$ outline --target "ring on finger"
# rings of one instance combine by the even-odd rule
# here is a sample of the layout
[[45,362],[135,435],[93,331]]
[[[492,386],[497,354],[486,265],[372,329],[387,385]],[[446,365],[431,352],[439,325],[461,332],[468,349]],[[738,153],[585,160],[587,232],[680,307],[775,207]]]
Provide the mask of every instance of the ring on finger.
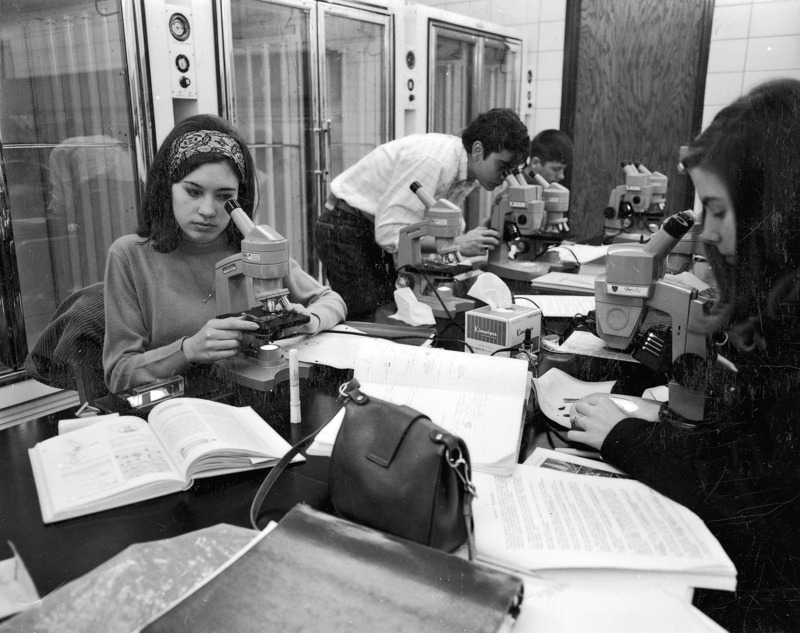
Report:
[[582,415],[584,414],[576,413],[570,417],[570,423],[571,429],[576,430],[583,430],[578,426],[578,422],[579,418],[585,417]]

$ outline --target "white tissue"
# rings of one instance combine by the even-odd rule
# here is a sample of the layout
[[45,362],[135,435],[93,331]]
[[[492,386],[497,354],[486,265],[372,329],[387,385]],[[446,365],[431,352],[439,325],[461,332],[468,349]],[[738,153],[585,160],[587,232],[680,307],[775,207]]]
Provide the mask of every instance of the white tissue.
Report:
[[394,291],[394,297],[397,308],[397,312],[393,315],[389,315],[390,318],[402,321],[407,324],[412,326],[425,325],[435,325],[436,321],[431,307],[419,301],[411,289],[406,287],[398,289]]
[[510,308],[513,303],[513,297],[511,292],[506,283],[496,275],[488,272],[484,272],[478,276],[475,282],[468,292],[468,295],[486,303],[492,310]]

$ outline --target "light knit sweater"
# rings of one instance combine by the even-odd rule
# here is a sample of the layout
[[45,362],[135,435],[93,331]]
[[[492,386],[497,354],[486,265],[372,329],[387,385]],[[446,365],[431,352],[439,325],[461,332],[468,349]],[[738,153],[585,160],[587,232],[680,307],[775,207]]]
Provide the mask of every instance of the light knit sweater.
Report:
[[479,185],[477,180],[468,178],[468,158],[461,137],[445,134],[430,133],[408,136],[380,145],[333,180],[330,186],[330,193],[374,219],[375,241],[387,252],[396,253],[400,232],[404,227],[424,220],[425,206],[409,188],[414,181],[419,182],[425,191],[435,199],[444,198],[461,207],[467,195]]
[[[159,254],[138,235],[126,235],[115,241],[109,250],[105,274],[105,317],[106,327],[103,354],[105,381],[111,391],[116,393],[146,383],[184,373],[192,366],[182,351],[183,340],[199,331],[208,321],[218,315],[215,297],[209,296],[214,287],[215,263],[235,253],[228,246],[224,231],[215,241],[207,244],[198,244],[183,240],[173,252]],[[313,316],[306,330],[312,333],[328,329],[345,318],[346,308],[342,297],[308,275],[292,258],[288,276],[282,280],[288,290],[290,302],[306,306]]]

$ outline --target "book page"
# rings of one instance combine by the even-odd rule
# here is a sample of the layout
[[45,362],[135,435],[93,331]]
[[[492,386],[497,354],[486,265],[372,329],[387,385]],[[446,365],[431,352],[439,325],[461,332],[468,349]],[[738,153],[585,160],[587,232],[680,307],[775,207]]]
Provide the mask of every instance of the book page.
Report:
[[186,482],[145,421],[133,416],[123,416],[114,421],[109,421],[48,439],[36,445],[30,452],[36,478],[37,489],[44,509],[46,504],[55,513],[84,506],[120,495],[131,489],[155,482],[170,481],[177,483],[171,487],[176,491],[186,486]]
[[540,447],[536,447],[530,456],[523,463],[528,466],[547,468],[567,472],[597,476],[631,478],[626,473],[604,462],[597,459],[592,459]]
[[727,633],[724,629],[691,604],[691,599],[672,593],[665,588],[647,585],[643,583],[629,584],[623,590],[617,583],[599,584],[592,582],[556,582],[523,576],[525,585],[523,602],[520,614],[513,628],[513,633],[574,633],[578,632],[609,633]]
[[628,362],[637,363],[639,362],[629,354],[606,347],[605,342],[600,338],[588,332],[578,330],[571,333],[569,337],[559,346],[558,352],[566,354],[575,354]]
[[361,383],[400,385],[411,387],[434,387],[438,390],[451,390],[475,394],[486,393],[509,396],[524,400],[527,386],[527,363],[523,360],[457,352],[435,348],[419,348],[376,339],[361,347],[353,376]]
[[560,272],[549,272],[534,279],[531,285],[538,286],[547,286],[554,289],[561,288],[579,289],[594,292],[595,276]]
[[595,309],[595,296],[564,295],[516,295],[515,301],[518,303],[523,300],[523,305],[530,303],[542,309],[542,317],[565,318],[571,318],[577,315],[586,315],[591,311]]
[[473,501],[477,555],[528,571],[571,568],[599,568],[718,573],[735,586],[735,569],[719,543],[696,514],[634,480],[583,476],[519,464],[511,477],[504,478],[478,473],[473,474],[478,496]]
[[500,470],[507,472],[516,463],[523,421],[521,401],[514,398],[484,392],[470,393],[394,385],[367,383],[361,386],[363,393],[397,404],[409,406],[426,415],[436,424],[464,440],[469,450],[473,466],[477,469],[485,470],[491,466],[501,466]]
[[159,438],[183,472],[189,473],[191,465],[202,457],[218,451],[233,458],[237,455],[261,458],[279,459],[291,447],[285,440],[249,407],[236,407],[213,401],[194,398],[175,398],[157,405],[150,413],[149,420]]
[[574,243],[572,244],[562,244],[548,248],[548,253],[556,252],[562,261],[576,261],[581,264],[594,261],[603,261],[607,257],[608,245],[594,245]]

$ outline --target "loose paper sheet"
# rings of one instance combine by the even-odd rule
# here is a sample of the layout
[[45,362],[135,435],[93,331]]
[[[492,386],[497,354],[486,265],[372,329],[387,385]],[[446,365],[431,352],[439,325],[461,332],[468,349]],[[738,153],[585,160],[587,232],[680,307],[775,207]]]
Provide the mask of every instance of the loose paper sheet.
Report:
[[12,542],[8,541],[9,546],[13,553],[13,557],[0,562],[0,618],[4,618],[39,604],[39,595],[27,569]]
[[563,427],[570,428],[569,411],[574,401],[593,393],[610,393],[616,381],[590,382],[581,381],[557,368],[552,368],[540,377],[532,379],[537,397],[537,402],[543,414],[549,419]]

